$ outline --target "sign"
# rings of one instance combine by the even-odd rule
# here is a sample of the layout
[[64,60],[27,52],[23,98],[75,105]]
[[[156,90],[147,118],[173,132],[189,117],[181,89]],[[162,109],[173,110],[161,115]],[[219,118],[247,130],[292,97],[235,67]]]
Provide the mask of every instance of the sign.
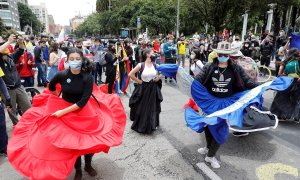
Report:
[[137,18],[137,28],[140,29],[141,29],[141,19],[139,18]]

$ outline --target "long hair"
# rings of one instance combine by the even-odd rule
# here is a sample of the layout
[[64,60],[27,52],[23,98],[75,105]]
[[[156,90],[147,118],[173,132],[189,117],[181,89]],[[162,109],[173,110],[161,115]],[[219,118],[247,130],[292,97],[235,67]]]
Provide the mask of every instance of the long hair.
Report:
[[147,48],[143,50],[142,55],[142,62],[145,62],[147,58],[147,54],[151,53],[152,50],[149,48]]
[[295,59],[300,60],[300,53],[298,49],[296,48],[291,48],[288,53],[287,56],[287,58],[281,63],[284,65],[288,64],[289,62]]
[[50,53],[54,52],[57,53],[58,53],[59,44],[55,42],[52,42],[50,48]]
[[69,60],[70,53],[71,54],[75,53],[79,54],[82,59],[82,65],[81,70],[85,72],[89,72],[88,73],[92,72],[93,68],[93,64],[87,57],[83,56],[83,54],[81,50],[77,48],[73,48],[69,49],[69,50],[67,54],[67,59]]

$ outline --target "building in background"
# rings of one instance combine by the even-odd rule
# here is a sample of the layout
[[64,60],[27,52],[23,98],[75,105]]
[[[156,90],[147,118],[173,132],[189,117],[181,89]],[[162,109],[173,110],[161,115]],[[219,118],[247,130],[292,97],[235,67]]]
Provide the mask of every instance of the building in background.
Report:
[[28,0],[17,0],[17,2],[19,2],[23,4],[28,6]]
[[21,30],[20,27],[19,16],[17,2],[19,1],[15,0],[0,0],[0,17],[1,17],[6,28],[14,29],[19,31]]
[[30,5],[30,7],[33,12],[37,17],[42,24],[44,25],[45,29],[45,33],[49,33],[49,29],[48,12],[46,6],[46,4],[44,3],[40,3],[40,5]]
[[48,19],[49,29],[49,33],[54,35],[55,34],[55,30],[56,26],[53,16],[54,15],[48,15]]
[[70,25],[72,30],[75,31],[78,27],[78,26],[84,22],[86,18],[87,17],[84,17],[80,15],[79,15],[77,16],[76,16],[70,20]]
[[65,34],[71,34],[72,28],[69,26],[64,26]]

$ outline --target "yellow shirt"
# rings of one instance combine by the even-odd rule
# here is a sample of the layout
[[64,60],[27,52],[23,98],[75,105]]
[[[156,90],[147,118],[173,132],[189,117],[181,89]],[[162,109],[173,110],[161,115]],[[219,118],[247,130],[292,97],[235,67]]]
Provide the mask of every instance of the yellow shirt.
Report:
[[[0,78],[4,76],[4,72],[2,70],[0,66]],[[0,96],[0,102],[2,99],[1,94]]]
[[28,43],[25,42],[26,49],[27,48],[29,48],[33,46],[31,42],[29,41]]
[[178,44],[178,54],[185,55],[186,53],[186,42]]
[[208,62],[213,62],[213,58],[214,59],[219,56],[218,55],[215,51],[213,51],[209,54],[208,58]]
[[3,77],[4,75],[4,73],[2,69],[1,68],[0,66],[0,77]]

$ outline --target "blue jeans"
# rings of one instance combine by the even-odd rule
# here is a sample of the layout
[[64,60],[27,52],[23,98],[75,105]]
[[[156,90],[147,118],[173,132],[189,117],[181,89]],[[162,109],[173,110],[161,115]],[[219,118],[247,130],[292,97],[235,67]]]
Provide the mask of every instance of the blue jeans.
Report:
[[45,69],[46,71],[45,66],[47,66],[42,64],[42,63],[37,63],[35,64],[38,70],[37,81],[38,81],[38,85],[41,85],[46,84],[47,80],[46,82],[46,74]]
[[52,65],[48,74],[48,78],[47,78],[50,82],[51,80],[56,74],[58,70],[58,66],[54,65],[53,66]]
[[8,137],[6,129],[6,121],[4,109],[3,105],[0,101],[0,153],[3,153],[7,151]]

